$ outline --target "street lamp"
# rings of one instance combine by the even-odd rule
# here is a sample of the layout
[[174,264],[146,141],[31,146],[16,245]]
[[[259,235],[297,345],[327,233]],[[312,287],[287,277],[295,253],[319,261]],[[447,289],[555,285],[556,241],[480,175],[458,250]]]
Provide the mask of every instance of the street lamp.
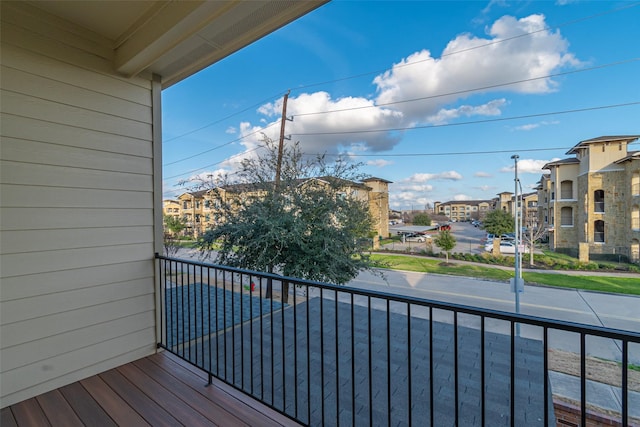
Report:
[[[524,289],[522,278],[521,279],[519,244],[520,246],[520,234],[521,230],[519,226],[518,185],[519,187],[518,173],[518,162],[519,156],[515,154],[510,157],[514,160],[514,169],[515,173],[514,184],[515,188],[514,201],[515,227],[515,254],[514,277],[512,280],[512,284],[511,288],[515,295],[515,309],[516,313],[520,313],[520,294]],[[520,331],[520,326],[518,322],[516,325],[516,332],[519,337]]]

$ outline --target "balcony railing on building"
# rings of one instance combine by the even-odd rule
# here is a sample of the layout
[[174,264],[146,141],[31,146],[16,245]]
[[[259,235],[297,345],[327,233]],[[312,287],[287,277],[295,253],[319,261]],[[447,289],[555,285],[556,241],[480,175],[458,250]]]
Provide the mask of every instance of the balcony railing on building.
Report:
[[[304,425],[430,425],[543,426],[556,424],[566,409],[583,425],[592,417],[605,417],[613,425],[632,425],[640,422],[640,395],[629,390],[629,365],[640,353],[640,334],[426,300],[422,299],[313,282],[158,256],[158,271],[161,283],[161,347],[269,406]],[[596,411],[590,403],[592,380],[587,378],[588,343],[594,340],[615,340],[620,349],[619,411]],[[575,343],[578,375],[568,387],[574,387],[574,400],[556,399],[552,385],[559,375],[550,369],[551,343]],[[289,288],[290,296],[284,299],[282,290]],[[268,288],[273,298],[264,298]]]

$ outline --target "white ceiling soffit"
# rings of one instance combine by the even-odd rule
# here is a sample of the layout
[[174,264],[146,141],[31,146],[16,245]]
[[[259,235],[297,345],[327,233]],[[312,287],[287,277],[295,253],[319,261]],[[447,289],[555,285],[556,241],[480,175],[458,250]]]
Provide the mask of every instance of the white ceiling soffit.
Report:
[[53,1],[35,1],[31,4],[101,35],[113,41],[115,70],[127,76],[134,76],[144,72],[150,72],[162,76],[162,85],[166,88],[220,60],[324,4],[330,0],[267,0],[152,1],[148,0],[138,1],[99,0],[89,1]]

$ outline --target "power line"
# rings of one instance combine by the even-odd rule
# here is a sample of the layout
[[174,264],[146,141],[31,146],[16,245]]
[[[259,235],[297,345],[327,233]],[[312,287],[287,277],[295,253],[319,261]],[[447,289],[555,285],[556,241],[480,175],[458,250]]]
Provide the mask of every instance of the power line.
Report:
[[[471,155],[496,154],[507,153],[513,153],[514,149],[513,148],[508,150],[498,150],[476,151],[454,152],[430,153],[412,153],[390,154],[348,154],[351,157],[397,157],[434,156],[448,156]],[[518,152],[529,152],[546,151],[569,150],[565,147],[555,147],[553,148],[517,149]],[[333,154],[324,154],[330,156],[339,156],[344,155],[347,153],[337,153]],[[319,154],[313,154],[314,155],[320,155]],[[312,154],[307,153],[308,155]]]
[[515,81],[462,90],[440,94],[410,99],[363,106],[317,112],[301,113],[295,114],[295,117],[324,114],[328,114],[338,112],[351,111],[371,108],[375,108],[398,104],[420,101],[442,97],[486,90],[500,87],[514,85],[544,79],[556,77],[583,72],[596,70],[637,61],[640,61],[639,57],[629,59],[578,70],[574,70],[537,77]]
[[[552,27],[548,26],[542,29],[495,41],[465,49],[441,55],[441,57],[449,56],[481,48],[532,35],[539,32],[565,27],[577,23],[638,6],[640,3],[638,2],[628,5],[626,5],[603,12],[563,23],[557,25]],[[184,137],[200,131],[236,116],[249,110],[257,107],[268,101],[280,96],[281,95],[273,95],[242,110],[210,123],[182,134],[164,140],[163,143],[167,143]],[[384,69],[359,74],[312,84],[298,86],[294,90],[299,90],[358,78],[377,74],[388,70]],[[418,61],[407,64],[400,64],[396,65],[397,68],[415,65],[430,60],[434,58],[430,58],[420,61]]]
[[279,122],[275,122],[267,126],[258,130],[247,134],[233,140],[214,147],[210,149],[191,155],[187,157],[183,158],[164,164],[163,166],[167,166],[171,165],[187,160],[194,158],[199,156],[213,151],[223,147],[242,140],[250,136],[260,133],[269,128],[276,125]]
[[[629,5],[626,5],[603,12],[569,21],[553,26],[546,26],[541,29],[494,41],[441,55],[441,58],[458,54],[486,47],[529,36],[534,34],[552,29],[557,29],[575,24],[584,21],[600,17],[609,14],[614,13],[640,5],[640,3],[637,2]],[[387,71],[386,67],[385,69],[367,72],[346,77],[300,86],[292,90],[298,90],[335,83],[358,78],[378,74]],[[402,68],[434,60],[434,58],[427,58],[427,59],[405,64],[397,64],[395,68]]]
[[218,165],[236,157],[242,156],[255,151],[261,148],[265,148],[265,145],[259,145],[254,148],[237,154],[231,156],[224,160],[219,161],[199,168],[182,173],[168,177],[163,178],[165,179],[171,179],[190,174]]
[[[390,105],[413,102],[441,97],[449,96],[478,91],[528,82],[536,80],[562,76],[582,72],[591,71],[628,63],[640,60],[640,58],[633,58],[583,69],[570,71],[511,82],[503,83],[441,94],[411,99],[373,105],[315,112],[303,113],[296,114],[294,117],[298,117],[349,111],[353,111],[370,108],[376,108]],[[275,122],[266,127],[233,140],[195,154],[164,164],[164,166],[172,165],[183,161],[188,160],[213,151],[261,132],[279,123]]]
[[603,106],[589,107],[585,108],[533,114],[482,120],[452,123],[392,128],[387,128],[371,130],[338,131],[332,132],[317,132],[293,133],[290,135],[301,136],[339,135],[346,134],[373,133],[399,131],[434,128],[459,126],[484,123],[488,123],[515,120],[519,119],[541,117],[554,115],[575,113],[582,112],[638,105],[640,101]]

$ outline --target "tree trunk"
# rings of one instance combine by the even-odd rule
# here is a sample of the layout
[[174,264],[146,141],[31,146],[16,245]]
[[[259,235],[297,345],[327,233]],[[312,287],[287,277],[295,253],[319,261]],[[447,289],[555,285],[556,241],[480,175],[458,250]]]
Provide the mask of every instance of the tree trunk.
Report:
[[281,299],[283,304],[288,304],[289,296],[289,282],[287,282],[283,281],[281,285],[282,287],[282,299]]

